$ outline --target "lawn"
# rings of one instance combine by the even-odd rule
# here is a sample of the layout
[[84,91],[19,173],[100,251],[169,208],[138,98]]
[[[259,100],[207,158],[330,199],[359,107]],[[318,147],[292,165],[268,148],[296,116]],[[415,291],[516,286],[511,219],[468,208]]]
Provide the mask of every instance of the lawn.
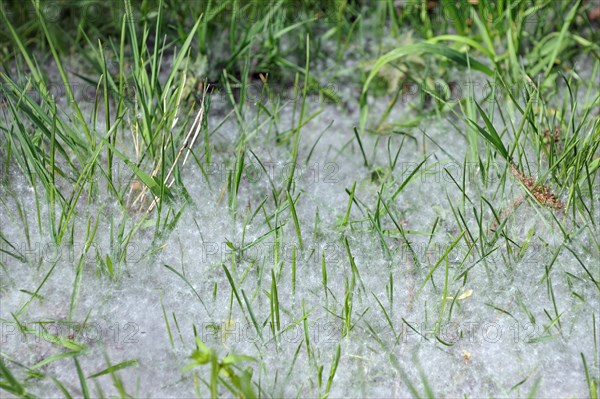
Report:
[[600,7],[596,1],[522,0],[306,0],[140,1],[0,0],[0,391],[3,397],[174,397],[430,397],[598,397],[600,381]]

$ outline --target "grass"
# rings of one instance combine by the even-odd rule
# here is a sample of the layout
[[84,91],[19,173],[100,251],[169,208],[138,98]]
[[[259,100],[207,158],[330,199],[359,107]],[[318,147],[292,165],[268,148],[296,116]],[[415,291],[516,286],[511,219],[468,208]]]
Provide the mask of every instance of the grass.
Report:
[[[589,1],[391,1],[189,1],[106,2],[0,3],[0,160],[0,250],[2,349],[0,353],[0,390],[17,397],[37,397],[50,390],[65,397],[144,396],[152,392],[245,397],[373,395],[462,396],[598,395],[597,313],[600,294],[598,223],[600,160],[600,55],[597,11]],[[504,331],[516,334],[526,353],[561,352],[574,380],[562,388],[553,385],[555,369],[529,364],[506,373],[473,373],[468,366],[483,370],[476,356],[459,355],[458,375],[477,379],[488,388],[472,392],[466,383],[448,392],[440,358],[465,351],[465,337],[453,338],[443,332],[449,324],[468,322],[470,314],[480,322],[517,323]],[[122,354],[109,339],[98,345],[85,337],[90,326],[118,323],[124,308],[143,313],[131,300],[161,303],[148,313],[147,332],[153,341]],[[153,352],[172,373],[153,386],[147,354]],[[40,245],[70,249],[70,258],[41,256]],[[230,330],[243,323],[256,337],[236,342]],[[76,326],[67,334],[56,326]],[[407,341],[419,338],[411,353]],[[361,389],[344,391],[350,382]]]

